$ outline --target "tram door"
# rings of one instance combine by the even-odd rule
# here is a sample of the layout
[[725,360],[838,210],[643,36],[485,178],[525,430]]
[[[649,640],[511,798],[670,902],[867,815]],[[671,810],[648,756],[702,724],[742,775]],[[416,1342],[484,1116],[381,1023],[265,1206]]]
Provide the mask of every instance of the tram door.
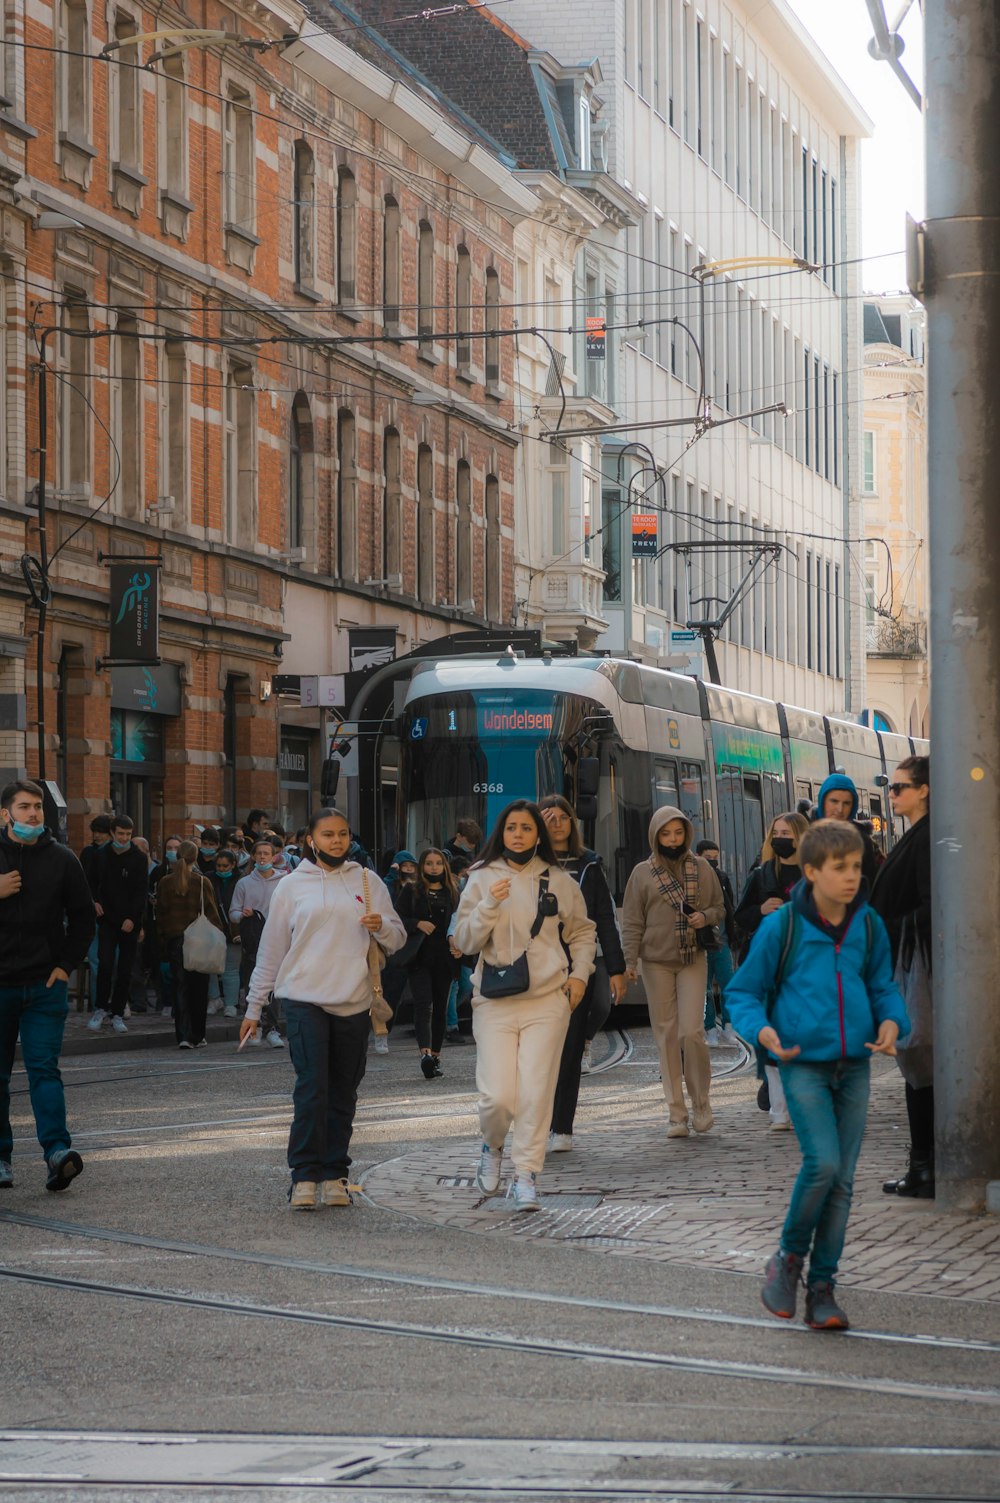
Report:
[[739,888],[743,887],[750,869],[758,858],[763,841],[762,781],[759,775],[745,773],[734,767],[721,767],[717,774],[718,817],[724,869],[728,871]]

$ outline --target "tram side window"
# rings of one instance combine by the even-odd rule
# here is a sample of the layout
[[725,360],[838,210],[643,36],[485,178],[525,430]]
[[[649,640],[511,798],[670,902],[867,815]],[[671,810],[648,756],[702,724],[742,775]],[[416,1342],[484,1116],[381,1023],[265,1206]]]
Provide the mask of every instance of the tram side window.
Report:
[[705,837],[704,801],[702,769],[698,763],[681,763],[680,806],[694,828],[693,845]]
[[795,792],[796,804],[802,801],[807,801],[812,805],[813,799],[813,791],[812,784],[807,780],[799,778],[795,780]]
[[654,808],[658,809],[667,806],[678,807],[679,803],[677,771],[675,762],[656,759],[654,766]]
[[873,836],[880,849],[885,853],[887,842],[887,834],[881,795],[871,794],[870,799],[870,815],[872,822]]
[[718,768],[716,777],[717,809],[717,834],[720,844],[723,868],[735,876],[737,883],[742,886],[747,870],[741,862],[742,837],[742,817],[737,831],[737,801],[734,790],[739,786],[739,773],[734,769]]
[[765,828],[786,809],[786,793],[784,780],[773,775],[765,775],[763,784],[764,798],[764,816]]
[[745,859],[747,871],[758,857],[763,843],[763,819],[762,784],[760,776],[744,774],[742,780],[742,797],[744,821]]

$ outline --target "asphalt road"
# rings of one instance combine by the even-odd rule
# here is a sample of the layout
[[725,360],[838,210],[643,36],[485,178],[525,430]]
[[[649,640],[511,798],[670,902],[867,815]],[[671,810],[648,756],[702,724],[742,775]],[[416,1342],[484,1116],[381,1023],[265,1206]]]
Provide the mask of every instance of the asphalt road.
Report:
[[[17,1185],[0,1201],[0,1495],[19,1499],[290,1499],[322,1486],[331,1496],[370,1499],[761,1497],[996,1498],[1000,1493],[1000,1304],[853,1290],[849,1306],[857,1331],[839,1337],[767,1320],[757,1298],[757,1276],[511,1236],[506,1216],[479,1230],[450,1226],[383,1203],[297,1215],[286,1209],[284,1149],[292,1072],[285,1053],[216,1045],[193,1057],[168,1049],[68,1060],[64,1068],[75,1143],[86,1158],[85,1174],[65,1195],[46,1194],[21,1074],[14,1077]],[[411,1041],[395,1038],[388,1059],[371,1056],[358,1119],[354,1178],[416,1151],[476,1149],[472,1046],[449,1049],[442,1081],[423,1081]],[[585,1085],[580,1121],[611,1135],[626,1116],[635,1153],[638,1071],[622,1066]],[[659,1114],[647,1110],[650,1140],[663,1131]]]

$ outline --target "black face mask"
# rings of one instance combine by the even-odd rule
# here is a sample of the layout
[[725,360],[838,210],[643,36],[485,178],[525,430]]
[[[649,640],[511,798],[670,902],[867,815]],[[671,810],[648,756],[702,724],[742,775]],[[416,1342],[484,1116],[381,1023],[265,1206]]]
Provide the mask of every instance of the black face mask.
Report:
[[659,843],[659,852],[668,859],[676,859],[684,853],[685,847],[683,843],[676,846],[664,843]]
[[337,869],[343,866],[349,858],[347,854],[339,857],[335,857],[313,846],[314,853],[318,860],[331,869]]
[[796,851],[796,842],[790,837],[772,837],[771,844],[775,854],[780,860],[785,860],[794,855]]
[[504,855],[504,859],[509,862],[518,866],[525,866],[532,860],[536,853],[536,846],[525,851],[515,852],[505,847]]

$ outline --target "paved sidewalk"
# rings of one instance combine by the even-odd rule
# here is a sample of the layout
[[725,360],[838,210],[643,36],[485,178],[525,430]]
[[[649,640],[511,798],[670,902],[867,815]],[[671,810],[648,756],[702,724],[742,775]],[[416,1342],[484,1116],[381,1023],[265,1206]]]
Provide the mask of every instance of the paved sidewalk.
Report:
[[[636,1030],[637,1057],[628,1064],[583,1080],[574,1151],[549,1156],[540,1182],[544,1209],[533,1215],[514,1214],[503,1195],[484,1200],[473,1184],[479,1144],[439,1139],[415,1152],[377,1166],[364,1179],[364,1192],[373,1203],[420,1219],[493,1236],[551,1240],[615,1254],[758,1273],[775,1246],[799,1159],[794,1132],[774,1132],[756,1105],[757,1082],[752,1072],[716,1081],[712,1094],[717,1126],[709,1135],[667,1140],[666,1113],[648,1030]],[[901,1078],[891,1062],[875,1061],[868,1131],[858,1170],[850,1230],[841,1272],[842,1285],[906,1294],[929,1294],[1000,1302],[1000,1217],[975,1218],[939,1212],[933,1202],[904,1200],[882,1194],[881,1180],[904,1171],[907,1145]],[[712,1051],[715,1071],[734,1065],[734,1051]]]

